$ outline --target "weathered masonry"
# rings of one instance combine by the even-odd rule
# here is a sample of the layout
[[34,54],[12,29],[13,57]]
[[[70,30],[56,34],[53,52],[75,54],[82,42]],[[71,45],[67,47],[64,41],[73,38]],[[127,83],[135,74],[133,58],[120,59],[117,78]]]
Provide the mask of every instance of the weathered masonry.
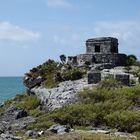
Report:
[[81,66],[85,64],[85,62],[90,62],[92,64],[105,63],[109,63],[114,65],[115,66],[124,66],[126,63],[126,55],[124,54],[120,54],[118,48],[118,39],[111,37],[102,37],[98,38],[88,39],[86,42],[86,53],[84,54],[80,54],[76,56],[69,56],[68,59],[68,63],[73,64],[71,65],[76,65]]

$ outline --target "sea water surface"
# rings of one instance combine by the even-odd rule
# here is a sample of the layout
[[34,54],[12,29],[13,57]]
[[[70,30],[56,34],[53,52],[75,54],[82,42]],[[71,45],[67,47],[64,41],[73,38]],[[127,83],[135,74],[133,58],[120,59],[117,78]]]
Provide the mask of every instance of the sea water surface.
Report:
[[17,94],[23,94],[26,90],[25,86],[23,84],[23,77],[0,77],[0,103],[2,103],[4,101],[13,97]]

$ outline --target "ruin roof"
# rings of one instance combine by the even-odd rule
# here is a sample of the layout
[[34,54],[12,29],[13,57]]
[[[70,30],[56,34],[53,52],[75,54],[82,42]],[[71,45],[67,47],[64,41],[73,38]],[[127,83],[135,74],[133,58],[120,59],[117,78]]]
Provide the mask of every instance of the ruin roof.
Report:
[[87,40],[86,42],[98,42],[109,41],[113,41],[118,42],[118,39],[113,37],[100,37],[96,38],[92,38]]

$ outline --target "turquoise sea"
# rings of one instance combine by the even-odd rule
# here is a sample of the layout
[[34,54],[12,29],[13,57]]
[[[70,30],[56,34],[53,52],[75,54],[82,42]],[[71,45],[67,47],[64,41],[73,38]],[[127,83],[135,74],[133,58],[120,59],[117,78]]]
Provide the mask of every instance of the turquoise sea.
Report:
[[23,84],[23,77],[0,77],[0,103],[15,96],[17,94],[21,94],[25,92],[26,90],[25,86]]

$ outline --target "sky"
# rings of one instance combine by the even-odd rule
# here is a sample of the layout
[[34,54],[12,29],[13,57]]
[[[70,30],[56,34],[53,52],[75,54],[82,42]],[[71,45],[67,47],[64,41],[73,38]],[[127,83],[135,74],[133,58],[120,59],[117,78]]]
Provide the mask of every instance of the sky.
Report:
[[119,40],[119,52],[129,54],[135,54],[140,60],[140,0],[73,0],[0,0],[0,76],[22,76],[32,68],[44,62],[48,59],[52,59],[59,60],[59,55],[64,54],[67,56],[85,53],[85,41],[89,38],[107,36],[117,37]]

